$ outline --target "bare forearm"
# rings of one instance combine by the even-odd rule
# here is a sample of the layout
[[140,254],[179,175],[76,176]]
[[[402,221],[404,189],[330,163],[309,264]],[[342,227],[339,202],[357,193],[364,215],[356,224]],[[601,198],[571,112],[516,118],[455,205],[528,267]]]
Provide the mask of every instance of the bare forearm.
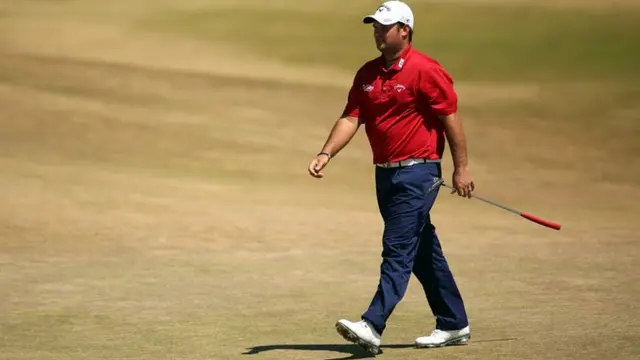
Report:
[[337,120],[332,129],[321,151],[331,154],[333,157],[342,150],[351,140],[357,131],[359,126],[357,118],[342,118]]
[[447,139],[452,155],[453,162],[456,169],[468,168],[467,144],[466,137],[460,117],[456,114],[452,114],[441,118],[444,124]]

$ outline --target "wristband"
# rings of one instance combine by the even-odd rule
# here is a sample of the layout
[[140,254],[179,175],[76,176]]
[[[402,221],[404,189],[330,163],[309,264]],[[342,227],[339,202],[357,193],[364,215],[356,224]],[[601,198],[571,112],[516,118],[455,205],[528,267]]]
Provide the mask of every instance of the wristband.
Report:
[[317,156],[322,155],[326,155],[330,160],[332,157],[332,155],[326,152],[321,152],[317,154]]

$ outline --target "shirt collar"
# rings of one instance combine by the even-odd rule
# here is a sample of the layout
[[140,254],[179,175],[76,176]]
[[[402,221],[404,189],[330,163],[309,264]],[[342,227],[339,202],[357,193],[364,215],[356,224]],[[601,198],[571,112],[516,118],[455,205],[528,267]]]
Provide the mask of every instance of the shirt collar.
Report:
[[392,71],[390,70],[398,71],[402,70],[406,64],[406,63],[409,59],[413,49],[411,44],[409,44],[405,49],[401,55],[392,66],[388,69],[387,70],[384,66],[384,58],[382,55],[380,58],[380,62],[382,70],[385,72]]

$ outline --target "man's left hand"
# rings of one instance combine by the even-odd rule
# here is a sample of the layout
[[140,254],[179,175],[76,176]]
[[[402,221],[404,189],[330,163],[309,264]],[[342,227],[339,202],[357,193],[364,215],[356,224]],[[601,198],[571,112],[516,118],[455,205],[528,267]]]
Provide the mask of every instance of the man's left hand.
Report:
[[459,168],[454,170],[453,177],[453,185],[454,189],[451,193],[453,194],[457,192],[460,196],[464,197],[471,198],[472,193],[475,189],[475,186],[472,174],[467,168]]

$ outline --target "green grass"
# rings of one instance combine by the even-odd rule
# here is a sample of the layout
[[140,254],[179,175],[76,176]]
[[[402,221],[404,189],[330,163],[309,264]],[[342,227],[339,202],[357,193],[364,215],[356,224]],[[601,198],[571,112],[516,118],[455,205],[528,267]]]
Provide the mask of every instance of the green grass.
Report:
[[[596,13],[574,9],[550,9],[521,7],[457,6],[417,4],[414,8],[417,23],[415,46],[437,58],[459,79],[468,80],[556,81],[595,80],[617,80],[634,81],[640,78],[640,71],[637,65],[640,54],[640,12],[631,9]],[[214,41],[224,41],[288,61],[336,66],[351,71],[364,61],[378,55],[373,44],[370,27],[360,24],[360,15],[331,12],[305,12],[293,10],[203,9],[198,11],[170,12],[155,14],[140,23],[144,26]],[[234,25],[240,19],[243,25]]]

